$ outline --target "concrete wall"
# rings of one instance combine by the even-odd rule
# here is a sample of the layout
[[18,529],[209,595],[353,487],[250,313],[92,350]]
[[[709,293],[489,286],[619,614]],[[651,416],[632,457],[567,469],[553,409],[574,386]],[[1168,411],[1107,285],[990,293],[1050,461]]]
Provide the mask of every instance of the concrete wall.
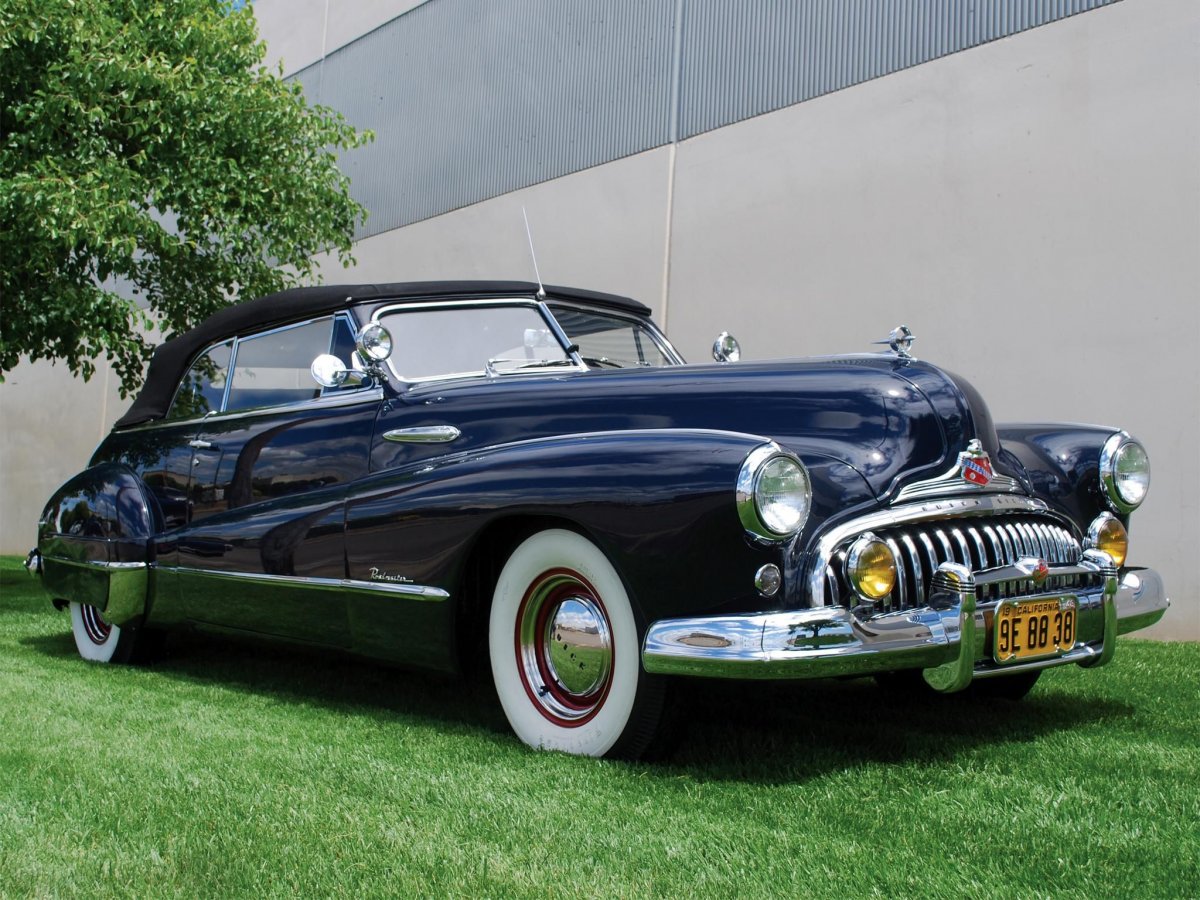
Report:
[[21,362],[0,387],[0,554],[26,554],[36,543],[37,521],[52,492],[86,466],[95,448],[130,403],[119,398],[118,381],[107,363],[97,363],[97,372],[88,383],[73,377],[64,365]]

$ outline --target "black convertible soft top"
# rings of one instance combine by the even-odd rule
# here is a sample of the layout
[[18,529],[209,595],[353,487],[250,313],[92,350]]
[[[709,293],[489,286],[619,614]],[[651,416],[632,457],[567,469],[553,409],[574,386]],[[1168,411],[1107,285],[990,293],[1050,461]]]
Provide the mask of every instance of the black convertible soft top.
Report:
[[[221,310],[191,330],[168,340],[157,347],[152,357],[144,386],[127,412],[114,424],[116,429],[164,417],[180,379],[197,354],[212,343],[246,332],[332,312],[364,302],[378,301],[415,302],[431,299],[476,299],[480,297],[530,296],[537,292],[538,284],[519,281],[446,281],[345,285],[328,285],[291,289],[234,305]],[[651,309],[637,301],[622,296],[566,287],[545,285],[547,299],[574,300],[648,317]]]

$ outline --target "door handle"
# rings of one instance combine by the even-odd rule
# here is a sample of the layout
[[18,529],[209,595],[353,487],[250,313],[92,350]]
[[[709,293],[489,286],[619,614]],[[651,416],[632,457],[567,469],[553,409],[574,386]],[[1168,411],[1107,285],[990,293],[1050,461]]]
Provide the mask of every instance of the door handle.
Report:
[[205,440],[196,439],[188,442],[188,446],[197,450],[202,450],[217,449],[213,443]]
[[453,441],[459,437],[461,433],[459,429],[453,426],[443,425],[441,426],[430,426],[389,430],[383,434],[383,438],[388,441],[404,443],[444,443]]

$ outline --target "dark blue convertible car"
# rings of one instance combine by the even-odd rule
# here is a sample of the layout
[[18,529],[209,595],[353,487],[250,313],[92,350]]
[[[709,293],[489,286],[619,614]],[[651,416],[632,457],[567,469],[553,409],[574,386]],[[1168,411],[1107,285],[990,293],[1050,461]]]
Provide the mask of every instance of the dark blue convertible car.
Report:
[[995,425],[981,396],[963,379],[911,356],[908,329],[894,330],[889,353],[735,364],[736,343],[723,334],[708,365],[687,365],[637,302],[608,294],[515,282],[447,282],[318,287],[288,291],[231,307],[157,348],[143,390],[80,474],[58,490],[45,509],[31,563],[58,609],[69,608],[79,653],[97,662],[133,661],[165,631],[184,627],[260,636],[438,670],[489,669],[512,729],[528,745],[584,754],[638,756],[660,748],[670,689],[678,677],[785,679],[872,675],[923,690],[1017,699],[1050,667],[1103,665],[1113,658],[1117,635],[1157,622],[1169,603],[1157,572],[1127,565],[1127,524],[1149,488],[1149,462],[1143,446],[1117,428],[1053,424]]

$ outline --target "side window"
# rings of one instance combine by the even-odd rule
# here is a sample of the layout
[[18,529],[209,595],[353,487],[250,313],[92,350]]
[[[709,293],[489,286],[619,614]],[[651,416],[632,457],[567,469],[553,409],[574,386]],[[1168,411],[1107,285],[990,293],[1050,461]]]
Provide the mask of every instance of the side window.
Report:
[[225,388],[233,341],[228,341],[212,348],[195,362],[185,375],[176,394],[166,418],[172,420],[196,418],[220,410]]
[[332,319],[326,318],[315,321],[239,340],[230,389],[225,412],[289,404],[313,399],[320,395],[320,388],[311,377],[310,366],[315,357],[330,350]]

